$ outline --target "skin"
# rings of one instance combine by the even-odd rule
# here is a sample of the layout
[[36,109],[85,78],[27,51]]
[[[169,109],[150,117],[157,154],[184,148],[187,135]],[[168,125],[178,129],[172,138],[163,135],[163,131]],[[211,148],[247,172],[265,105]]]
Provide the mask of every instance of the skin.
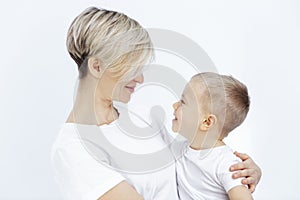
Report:
[[[225,144],[220,137],[221,128],[218,124],[218,119],[215,115],[210,112],[209,107],[209,99],[206,98],[206,88],[205,84],[199,82],[192,79],[186,86],[184,90],[180,101],[173,104],[174,112],[174,117],[175,117],[172,121],[172,130],[179,133],[188,139],[190,143],[190,147],[197,150],[211,148],[219,146],[226,145]],[[250,164],[248,160],[246,160],[244,164],[239,163],[230,167],[231,172],[238,167],[243,171],[233,174],[233,178],[238,178],[242,175],[246,175],[247,178],[242,180],[242,184],[248,185],[249,189],[243,186],[234,188],[230,190],[228,194],[230,199],[252,199],[251,192],[253,192],[255,188],[255,182],[252,177],[247,177],[250,174],[259,176],[255,170],[245,169],[245,164],[246,162],[247,167],[253,167],[253,163]],[[239,157],[243,160],[249,159],[249,156],[235,152],[235,155]]]
[[113,73],[108,70],[104,69],[100,66],[100,62],[95,58],[90,58],[88,61],[88,72],[86,76],[78,82],[79,84],[73,110],[72,110],[67,122],[73,122],[85,124],[95,124],[99,125],[108,124],[117,119],[118,115],[116,111],[113,106],[113,100],[118,101],[125,103],[128,103],[135,88],[137,84],[143,84],[144,78],[142,73],[134,77],[129,78],[125,80],[121,78],[116,78]]
[[[144,80],[142,72],[134,77],[128,77],[125,79],[117,78],[108,70],[104,69],[96,58],[91,57],[88,61],[88,70],[87,74],[84,78],[80,79],[75,99],[74,106],[66,122],[69,123],[75,123],[97,125],[109,124],[118,118],[118,114],[113,105],[113,100],[119,101],[124,103],[128,103],[137,84],[142,84]],[[97,200],[111,200],[115,199],[122,200],[139,200],[144,198],[137,193],[135,189],[131,185],[124,181],[107,192]],[[243,177],[252,176],[251,179],[247,178],[245,184],[254,184],[253,189],[254,189],[260,177],[260,175],[253,174],[260,170],[251,159],[247,156],[244,162],[232,167],[233,171],[245,169],[242,174],[238,174],[238,177],[243,175]]]

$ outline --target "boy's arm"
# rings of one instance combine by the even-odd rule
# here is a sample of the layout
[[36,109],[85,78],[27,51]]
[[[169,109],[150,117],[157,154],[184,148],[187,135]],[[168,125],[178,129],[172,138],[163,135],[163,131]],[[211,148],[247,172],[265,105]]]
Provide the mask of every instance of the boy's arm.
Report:
[[250,191],[247,187],[241,185],[239,186],[234,187],[228,191],[228,195],[230,200],[253,200],[253,198]]

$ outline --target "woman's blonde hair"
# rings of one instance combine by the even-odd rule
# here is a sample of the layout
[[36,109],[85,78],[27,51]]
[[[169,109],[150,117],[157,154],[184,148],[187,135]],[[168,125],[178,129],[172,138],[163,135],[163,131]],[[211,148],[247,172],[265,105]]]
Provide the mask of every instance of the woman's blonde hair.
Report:
[[87,61],[89,57],[94,57],[98,59],[103,67],[113,72],[118,78],[128,72],[132,72],[136,73],[140,71],[141,67],[153,56],[152,43],[148,32],[136,21],[130,18],[124,14],[94,7],[90,7],[85,10],[78,16],[73,21],[68,31],[67,38],[67,48],[69,53],[78,66],[80,78],[84,77],[87,72]]

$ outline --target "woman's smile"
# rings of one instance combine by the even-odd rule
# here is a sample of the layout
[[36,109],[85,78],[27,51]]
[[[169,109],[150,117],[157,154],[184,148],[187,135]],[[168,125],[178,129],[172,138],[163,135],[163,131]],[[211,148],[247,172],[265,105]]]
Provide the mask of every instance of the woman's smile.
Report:
[[125,86],[126,90],[127,88],[132,94],[134,92],[135,88],[135,86]]

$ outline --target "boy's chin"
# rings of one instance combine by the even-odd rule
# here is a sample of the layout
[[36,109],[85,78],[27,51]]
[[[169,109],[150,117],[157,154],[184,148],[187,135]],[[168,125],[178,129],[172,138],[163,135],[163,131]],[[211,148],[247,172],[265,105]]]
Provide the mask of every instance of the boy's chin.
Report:
[[172,131],[176,133],[178,132],[178,128],[173,125],[172,126]]

